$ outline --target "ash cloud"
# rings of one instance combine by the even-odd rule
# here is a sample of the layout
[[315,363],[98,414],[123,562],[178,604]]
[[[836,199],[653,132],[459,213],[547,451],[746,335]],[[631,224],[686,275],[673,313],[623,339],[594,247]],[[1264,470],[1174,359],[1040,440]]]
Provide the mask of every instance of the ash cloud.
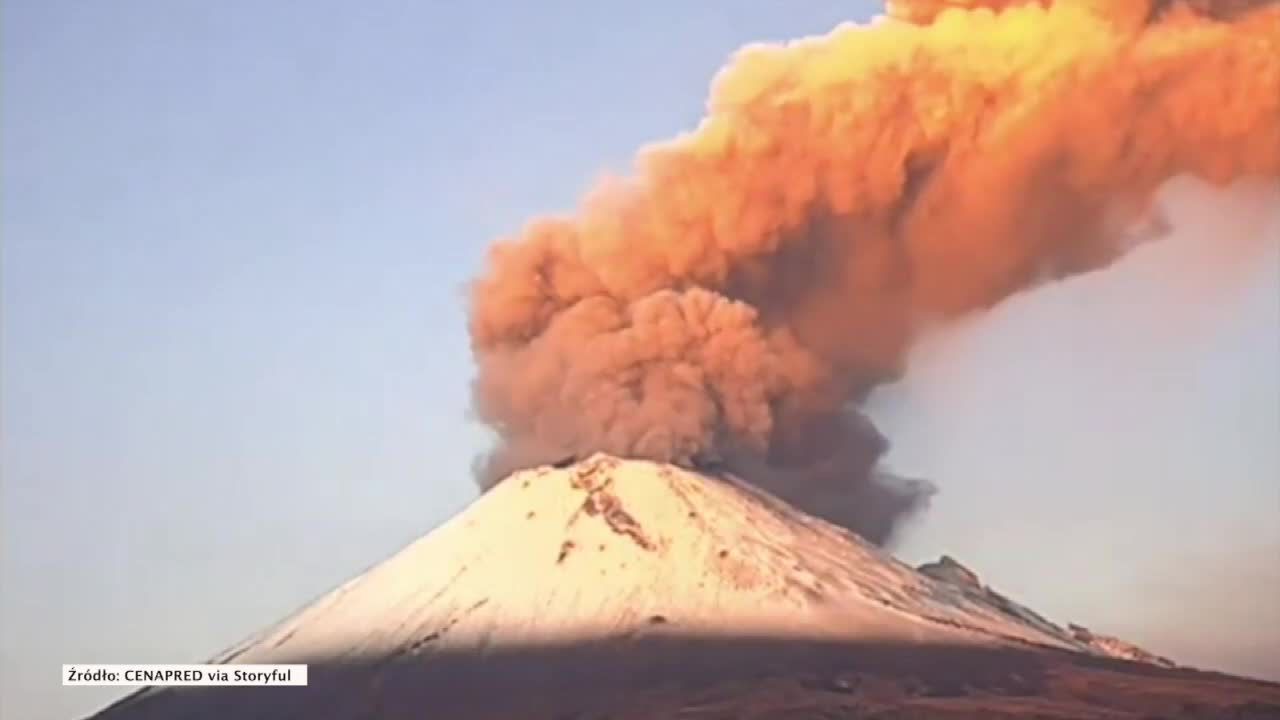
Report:
[[869,27],[841,26],[825,37],[742,49],[714,81],[706,117],[695,131],[640,151],[632,175],[600,184],[572,216],[535,218],[519,235],[497,242],[471,292],[470,331],[478,375],[473,391],[477,416],[497,432],[498,444],[478,465],[477,479],[485,489],[512,470],[596,451],[677,463],[718,462],[798,505],[882,543],[932,492],[927,484],[896,479],[876,468],[887,445],[858,409],[872,387],[895,378],[919,329],[988,307],[1036,282],[1103,267],[1128,248],[1122,230],[1143,217],[1156,187],[1174,175],[1190,174],[1220,185],[1242,176],[1280,176],[1280,6],[1272,2],[1076,2],[892,2],[888,18]]

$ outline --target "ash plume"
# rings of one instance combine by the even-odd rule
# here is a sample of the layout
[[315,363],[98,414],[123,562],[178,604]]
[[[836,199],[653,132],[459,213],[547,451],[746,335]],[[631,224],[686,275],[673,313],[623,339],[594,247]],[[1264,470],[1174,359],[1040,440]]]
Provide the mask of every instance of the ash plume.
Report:
[[718,462],[800,506],[880,542],[930,494],[927,484],[902,482],[876,470],[886,442],[857,410],[870,389],[899,375],[906,350],[921,328],[980,310],[1039,282],[1103,267],[1125,250],[1125,227],[1143,213],[1159,184],[1186,173],[1220,185],[1243,176],[1280,177],[1280,6],[1273,2],[890,2],[887,16],[868,26],[842,25],[825,37],[742,49],[714,81],[706,117],[695,131],[640,151],[632,175],[600,183],[572,216],[536,218],[517,236],[497,243],[471,293],[470,333],[478,372],[474,390],[475,413],[498,434],[498,443],[476,468],[482,488],[518,468],[595,452],[681,463]]

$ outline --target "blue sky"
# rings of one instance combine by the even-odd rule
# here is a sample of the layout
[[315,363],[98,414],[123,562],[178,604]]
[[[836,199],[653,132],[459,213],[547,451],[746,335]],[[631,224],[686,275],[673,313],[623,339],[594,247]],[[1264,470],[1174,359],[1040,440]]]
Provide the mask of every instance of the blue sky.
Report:
[[[119,691],[58,686],[62,662],[197,662],[376,562],[457,511],[474,496],[468,468],[486,435],[465,418],[470,376],[462,292],[489,243],[540,212],[566,209],[605,170],[624,170],[635,147],[695,125],[712,75],[740,44],[824,32],[842,20],[869,17],[870,3],[569,3],[492,5],[377,1],[362,3],[10,0],[3,8],[2,166],[3,433],[0,715],[42,720],[83,715]],[[919,354],[910,379],[876,397],[876,411],[896,438],[894,465],[935,478],[943,493],[902,549],[912,559],[952,551],[1000,586],[1040,608],[1252,671],[1252,652],[1170,635],[1170,629],[1222,607],[1171,604],[1153,615],[1154,598],[1178,596],[1190,562],[1225,571],[1223,586],[1259,580],[1222,560],[1279,550],[1280,398],[1274,368],[1280,361],[1276,224],[1268,228],[1258,258],[1223,287],[1170,287],[1159,268],[1198,262],[1196,242],[1074,285],[1034,294]],[[1152,338],[1132,330],[1182,308],[1211,306],[1199,329]],[[1190,522],[1201,544],[1169,551],[1169,528]],[[1064,502],[1095,510],[1064,513]]]

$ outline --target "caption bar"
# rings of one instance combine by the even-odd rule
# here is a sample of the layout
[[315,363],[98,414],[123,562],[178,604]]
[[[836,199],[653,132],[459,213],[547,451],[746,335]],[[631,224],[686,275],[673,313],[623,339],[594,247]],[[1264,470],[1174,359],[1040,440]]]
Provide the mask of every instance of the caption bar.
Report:
[[306,686],[308,666],[304,664],[274,665],[216,665],[146,664],[99,664],[69,665],[63,664],[63,686]]

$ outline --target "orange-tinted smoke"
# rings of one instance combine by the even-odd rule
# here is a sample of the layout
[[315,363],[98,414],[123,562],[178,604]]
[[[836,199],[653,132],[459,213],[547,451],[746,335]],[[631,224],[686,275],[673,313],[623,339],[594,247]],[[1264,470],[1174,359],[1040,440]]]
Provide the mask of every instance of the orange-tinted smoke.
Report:
[[[484,486],[519,467],[597,451],[680,463],[715,457],[793,501],[882,541],[921,493],[877,483],[872,469],[884,443],[855,411],[867,389],[897,374],[906,349],[920,327],[983,308],[1036,282],[1103,266],[1119,252],[1125,208],[1141,209],[1160,182],[1185,172],[1219,183],[1244,175],[1280,176],[1280,8],[1273,2],[893,2],[890,18],[867,27],[842,26],[823,38],[743,49],[715,81],[706,118],[695,131],[640,152],[633,176],[604,183],[585,199],[575,216],[536,219],[518,236],[496,245],[470,299],[476,411],[501,438],[478,472]],[[974,6],[939,13],[940,5]]]

